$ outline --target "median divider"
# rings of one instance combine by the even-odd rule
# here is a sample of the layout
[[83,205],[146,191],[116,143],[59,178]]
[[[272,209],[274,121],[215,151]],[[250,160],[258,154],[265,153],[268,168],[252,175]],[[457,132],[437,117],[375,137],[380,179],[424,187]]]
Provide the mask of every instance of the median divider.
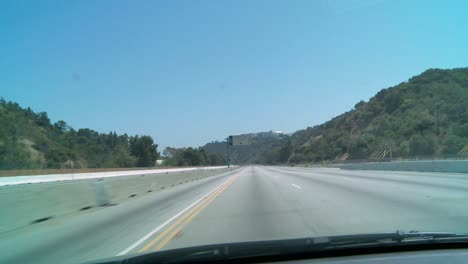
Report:
[[188,167],[182,168],[160,169],[141,170],[121,171],[100,172],[82,173],[56,174],[26,176],[0,177],[0,186],[14,185],[21,184],[42,183],[47,182],[68,181],[72,180],[95,179],[101,178],[130,176],[134,175],[151,174],[157,174],[178,172],[198,170],[202,169],[207,170],[225,168],[225,166],[211,166],[209,167]]
[[6,232],[27,226],[31,224],[40,223],[56,217],[100,207],[115,205],[142,195],[160,191],[197,180],[235,170],[235,168],[217,167],[215,168],[193,168],[189,170],[177,170],[154,173],[150,172],[137,174],[112,176],[107,171],[105,177],[100,178],[90,177],[77,180],[49,181],[41,183],[5,185],[0,187],[0,205],[2,217],[0,217],[0,234]]
[[347,164],[343,164],[337,165],[335,166],[342,169],[353,170],[377,170],[400,171],[409,171],[432,172],[440,172],[463,173],[468,173],[468,160],[423,160],[419,161],[403,161],[381,162],[361,163]]

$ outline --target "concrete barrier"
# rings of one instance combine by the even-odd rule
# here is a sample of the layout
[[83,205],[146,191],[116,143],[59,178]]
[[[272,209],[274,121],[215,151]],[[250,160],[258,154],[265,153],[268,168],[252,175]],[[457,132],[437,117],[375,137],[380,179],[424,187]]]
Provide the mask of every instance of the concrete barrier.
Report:
[[192,181],[236,170],[223,167],[214,169],[194,169],[182,171],[168,171],[164,173],[151,173],[147,174],[129,175],[117,177],[96,178],[67,181],[12,185],[0,187],[0,208],[1,212],[0,223],[0,234],[38,222],[46,220],[50,217],[56,217],[78,212],[102,205],[109,205],[121,203],[128,200],[132,197],[159,191]]
[[406,161],[384,162],[365,163],[345,164],[335,165],[341,169],[354,170],[378,170],[401,171],[410,171],[433,172],[441,172],[464,173],[468,173],[468,160],[428,160],[424,161]]
[[100,172],[82,173],[58,174],[24,176],[0,177],[0,186],[11,185],[34,183],[54,182],[59,181],[79,180],[86,179],[92,179],[114,177],[118,177],[135,175],[150,174],[156,174],[172,172],[192,171],[201,169],[206,170],[225,168],[225,166],[213,166],[209,167],[191,167],[181,168],[161,169],[143,170],[121,171]]

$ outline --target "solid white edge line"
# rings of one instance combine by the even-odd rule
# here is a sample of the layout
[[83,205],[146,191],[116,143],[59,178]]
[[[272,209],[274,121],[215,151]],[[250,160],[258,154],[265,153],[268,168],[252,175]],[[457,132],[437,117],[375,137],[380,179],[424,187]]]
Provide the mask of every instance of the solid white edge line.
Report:
[[126,254],[135,248],[164,227],[194,206],[200,202],[205,198],[214,192],[233,177],[234,175],[219,185],[199,199],[194,202],[184,209],[166,221],[154,229],[146,235],[134,243],[129,247],[117,254],[116,256],[121,256]]
[[291,184],[292,186],[298,188],[299,189],[303,189],[301,187],[295,184]]

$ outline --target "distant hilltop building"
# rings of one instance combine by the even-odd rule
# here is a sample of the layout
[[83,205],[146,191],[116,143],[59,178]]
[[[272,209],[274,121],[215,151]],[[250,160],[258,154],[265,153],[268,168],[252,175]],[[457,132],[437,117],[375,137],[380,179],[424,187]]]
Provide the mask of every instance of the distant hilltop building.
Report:
[[276,131],[271,130],[267,132],[260,132],[252,134],[246,134],[250,136],[263,137],[275,137],[279,135],[283,135],[286,133],[282,130],[274,130]]

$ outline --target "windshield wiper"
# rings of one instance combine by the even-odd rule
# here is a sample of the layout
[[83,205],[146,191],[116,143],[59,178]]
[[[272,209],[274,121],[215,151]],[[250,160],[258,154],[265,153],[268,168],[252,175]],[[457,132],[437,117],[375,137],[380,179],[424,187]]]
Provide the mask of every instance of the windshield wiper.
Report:
[[365,244],[384,244],[407,243],[434,243],[447,241],[452,242],[456,240],[460,240],[460,242],[467,242],[468,238],[468,234],[463,233],[441,232],[427,232],[411,231],[409,232],[397,231],[392,233],[380,233],[360,235],[354,235],[336,236],[312,238],[314,245],[327,247],[356,246],[361,246]]
[[419,245],[453,243],[463,243],[463,245],[468,245],[468,234],[461,233],[437,232],[420,232],[416,231],[404,232],[398,231],[390,233],[381,233],[357,235],[348,235],[306,238],[266,241],[243,242],[202,246],[169,250],[140,255],[128,256],[124,256],[95,263],[174,263],[192,263],[228,261],[234,262],[249,261],[254,259],[259,260],[265,257],[270,257],[292,256],[300,254],[313,254],[327,252],[335,252],[341,250],[379,248],[386,247]]

